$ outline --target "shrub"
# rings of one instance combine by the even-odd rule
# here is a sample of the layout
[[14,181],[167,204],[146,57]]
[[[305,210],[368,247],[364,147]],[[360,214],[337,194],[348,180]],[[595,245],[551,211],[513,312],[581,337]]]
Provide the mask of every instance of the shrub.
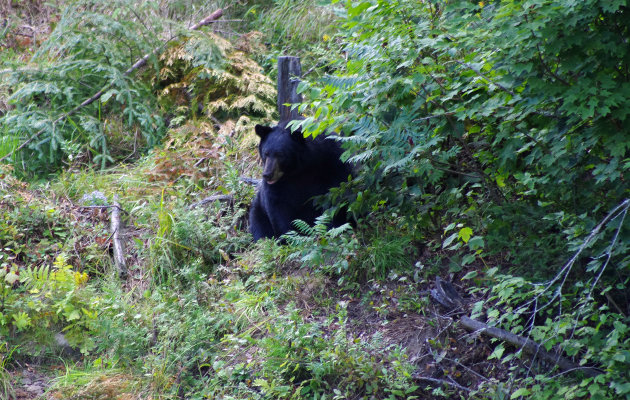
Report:
[[[515,370],[512,375],[522,386],[512,396],[550,397],[555,389],[560,397],[627,396],[628,387],[620,378],[628,369],[626,357],[612,349],[615,343],[625,349],[627,311],[615,306],[628,279],[627,228],[625,212],[630,191],[625,178],[630,167],[627,123],[630,116],[630,75],[628,65],[630,30],[628,10],[621,2],[574,1],[513,2],[432,2],[372,0],[346,3],[343,34],[345,59],[339,61],[337,74],[302,84],[300,89],[312,100],[300,108],[312,114],[300,124],[314,136],[326,130],[341,131],[348,159],[361,165],[349,210],[356,214],[377,213],[386,208],[395,212],[410,226],[452,251],[470,253],[460,259],[469,265],[482,251],[502,261],[504,269],[525,274],[525,278],[505,276],[489,283],[497,297],[489,317],[510,328],[524,330],[548,347],[563,345],[571,356],[611,372],[596,377],[576,381],[543,375],[525,378]],[[569,258],[575,275],[560,267]],[[463,228],[442,239],[441,234],[457,226]],[[550,285],[537,285],[530,280],[547,279]],[[546,303],[547,310],[530,309]]]
[[0,270],[0,302],[3,310],[0,314],[0,333],[14,343],[20,343],[19,354],[38,355],[46,351],[53,342],[55,331],[63,333],[71,346],[80,348],[84,354],[94,347],[94,339],[90,334],[95,330],[100,303],[99,299],[86,284],[88,278],[87,274],[76,271],[66,261],[64,255],[59,255],[52,266],[46,265],[35,267],[18,269],[14,267],[3,266]]
[[[158,112],[151,87],[142,80],[123,73],[137,60],[160,44],[159,35],[166,26],[164,21],[156,17],[150,4],[140,3],[131,7],[125,2],[92,0],[74,2],[65,10],[51,35],[32,56],[29,68],[17,69],[0,82],[0,86],[12,88],[9,101],[13,108],[0,118],[0,132],[5,146],[9,143],[16,144],[16,138],[29,142],[28,147],[12,157],[16,167],[24,168],[23,173],[39,174],[56,170],[64,163],[71,163],[78,158],[87,156],[96,164],[103,167],[114,161],[115,150],[111,148],[112,137],[118,134],[122,127],[131,132],[138,130],[145,145],[152,146],[157,143],[164,131],[163,118]],[[84,107],[80,104],[100,91],[105,91],[98,100]],[[130,135],[123,139],[132,144],[134,136]],[[77,107],[77,113],[64,117]],[[151,26],[151,32],[147,33],[147,25]]]

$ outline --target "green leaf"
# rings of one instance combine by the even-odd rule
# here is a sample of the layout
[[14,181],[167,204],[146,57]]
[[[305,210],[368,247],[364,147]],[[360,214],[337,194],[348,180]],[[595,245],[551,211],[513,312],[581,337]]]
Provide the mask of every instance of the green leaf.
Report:
[[617,382],[613,382],[612,386],[617,394],[621,395],[625,395],[629,393],[630,393],[630,382],[622,383]]
[[70,312],[71,313],[66,313],[66,317],[67,321],[79,320],[81,316],[80,311],[75,309]]
[[473,262],[476,258],[477,257],[473,254],[466,254],[462,259],[462,266],[468,265],[469,264]]
[[[478,236],[474,236],[469,240],[468,245],[469,249],[475,251],[473,250],[483,249],[485,246],[484,240],[482,237]],[[478,251],[481,252],[481,250]]]
[[359,16],[360,14],[371,6],[371,3],[367,1],[364,1],[355,6],[353,6],[349,5],[348,7],[347,14],[349,18],[353,18]]
[[494,350],[490,356],[488,356],[488,359],[500,359],[502,356],[505,350],[505,349],[502,343],[501,343],[497,345],[497,346]]
[[512,399],[519,398],[517,397],[527,396],[532,393],[531,392],[530,389],[526,388],[521,388],[512,393],[513,394],[509,397]]
[[458,233],[453,233],[443,242],[442,247],[442,248],[446,248],[447,247],[458,237]]
[[100,100],[102,103],[106,103],[110,98],[113,95],[118,93],[118,90],[112,89],[110,89],[101,96]]
[[12,270],[8,272],[4,278],[5,278],[5,281],[11,285],[13,285],[19,278],[19,276]]
[[472,279],[478,276],[478,272],[476,271],[469,271],[465,276],[461,278],[461,280],[465,280]]
[[468,227],[465,227],[459,230],[458,237],[465,243],[467,243],[472,235],[473,233],[472,229]]
[[31,325],[31,320],[29,316],[24,312],[20,312],[18,313],[13,315],[14,320],[14,324],[20,332],[21,331],[25,329]]

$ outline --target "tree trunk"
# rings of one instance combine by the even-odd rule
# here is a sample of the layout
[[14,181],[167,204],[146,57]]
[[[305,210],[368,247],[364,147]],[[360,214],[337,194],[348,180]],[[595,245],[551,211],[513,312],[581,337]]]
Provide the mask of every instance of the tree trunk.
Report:
[[[282,56],[278,58],[278,78],[277,82],[278,88],[278,96],[277,101],[280,118],[280,123],[285,123],[297,119],[299,115],[297,108],[292,110],[290,105],[302,102],[302,96],[297,93],[297,87],[300,81],[301,71],[301,66],[299,57]],[[290,104],[288,107],[284,104]]]

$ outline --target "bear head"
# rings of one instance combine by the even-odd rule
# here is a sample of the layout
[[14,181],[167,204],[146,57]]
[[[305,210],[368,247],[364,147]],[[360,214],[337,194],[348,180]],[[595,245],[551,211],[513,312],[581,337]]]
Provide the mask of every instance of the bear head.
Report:
[[269,127],[256,124],[255,131],[260,138],[260,142],[258,147],[261,158],[263,162],[263,180],[269,185],[275,184],[282,179],[297,174],[301,169],[301,157],[305,152],[305,140],[300,130],[291,133],[289,129],[279,126]]

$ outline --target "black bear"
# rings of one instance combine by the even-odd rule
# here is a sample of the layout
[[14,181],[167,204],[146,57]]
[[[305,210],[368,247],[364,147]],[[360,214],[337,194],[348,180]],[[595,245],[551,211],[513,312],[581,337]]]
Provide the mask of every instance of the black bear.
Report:
[[310,224],[320,215],[313,202],[313,197],[325,194],[331,188],[346,180],[351,173],[351,166],[339,160],[343,151],[337,141],[324,135],[320,135],[315,138],[304,138],[300,130],[292,133],[282,124],[272,127],[256,125],[255,132],[260,137],[259,152],[263,162],[263,178],[255,198],[252,203],[249,218],[250,231],[255,241],[264,238],[277,238],[291,229],[291,222],[296,219],[300,219]]

